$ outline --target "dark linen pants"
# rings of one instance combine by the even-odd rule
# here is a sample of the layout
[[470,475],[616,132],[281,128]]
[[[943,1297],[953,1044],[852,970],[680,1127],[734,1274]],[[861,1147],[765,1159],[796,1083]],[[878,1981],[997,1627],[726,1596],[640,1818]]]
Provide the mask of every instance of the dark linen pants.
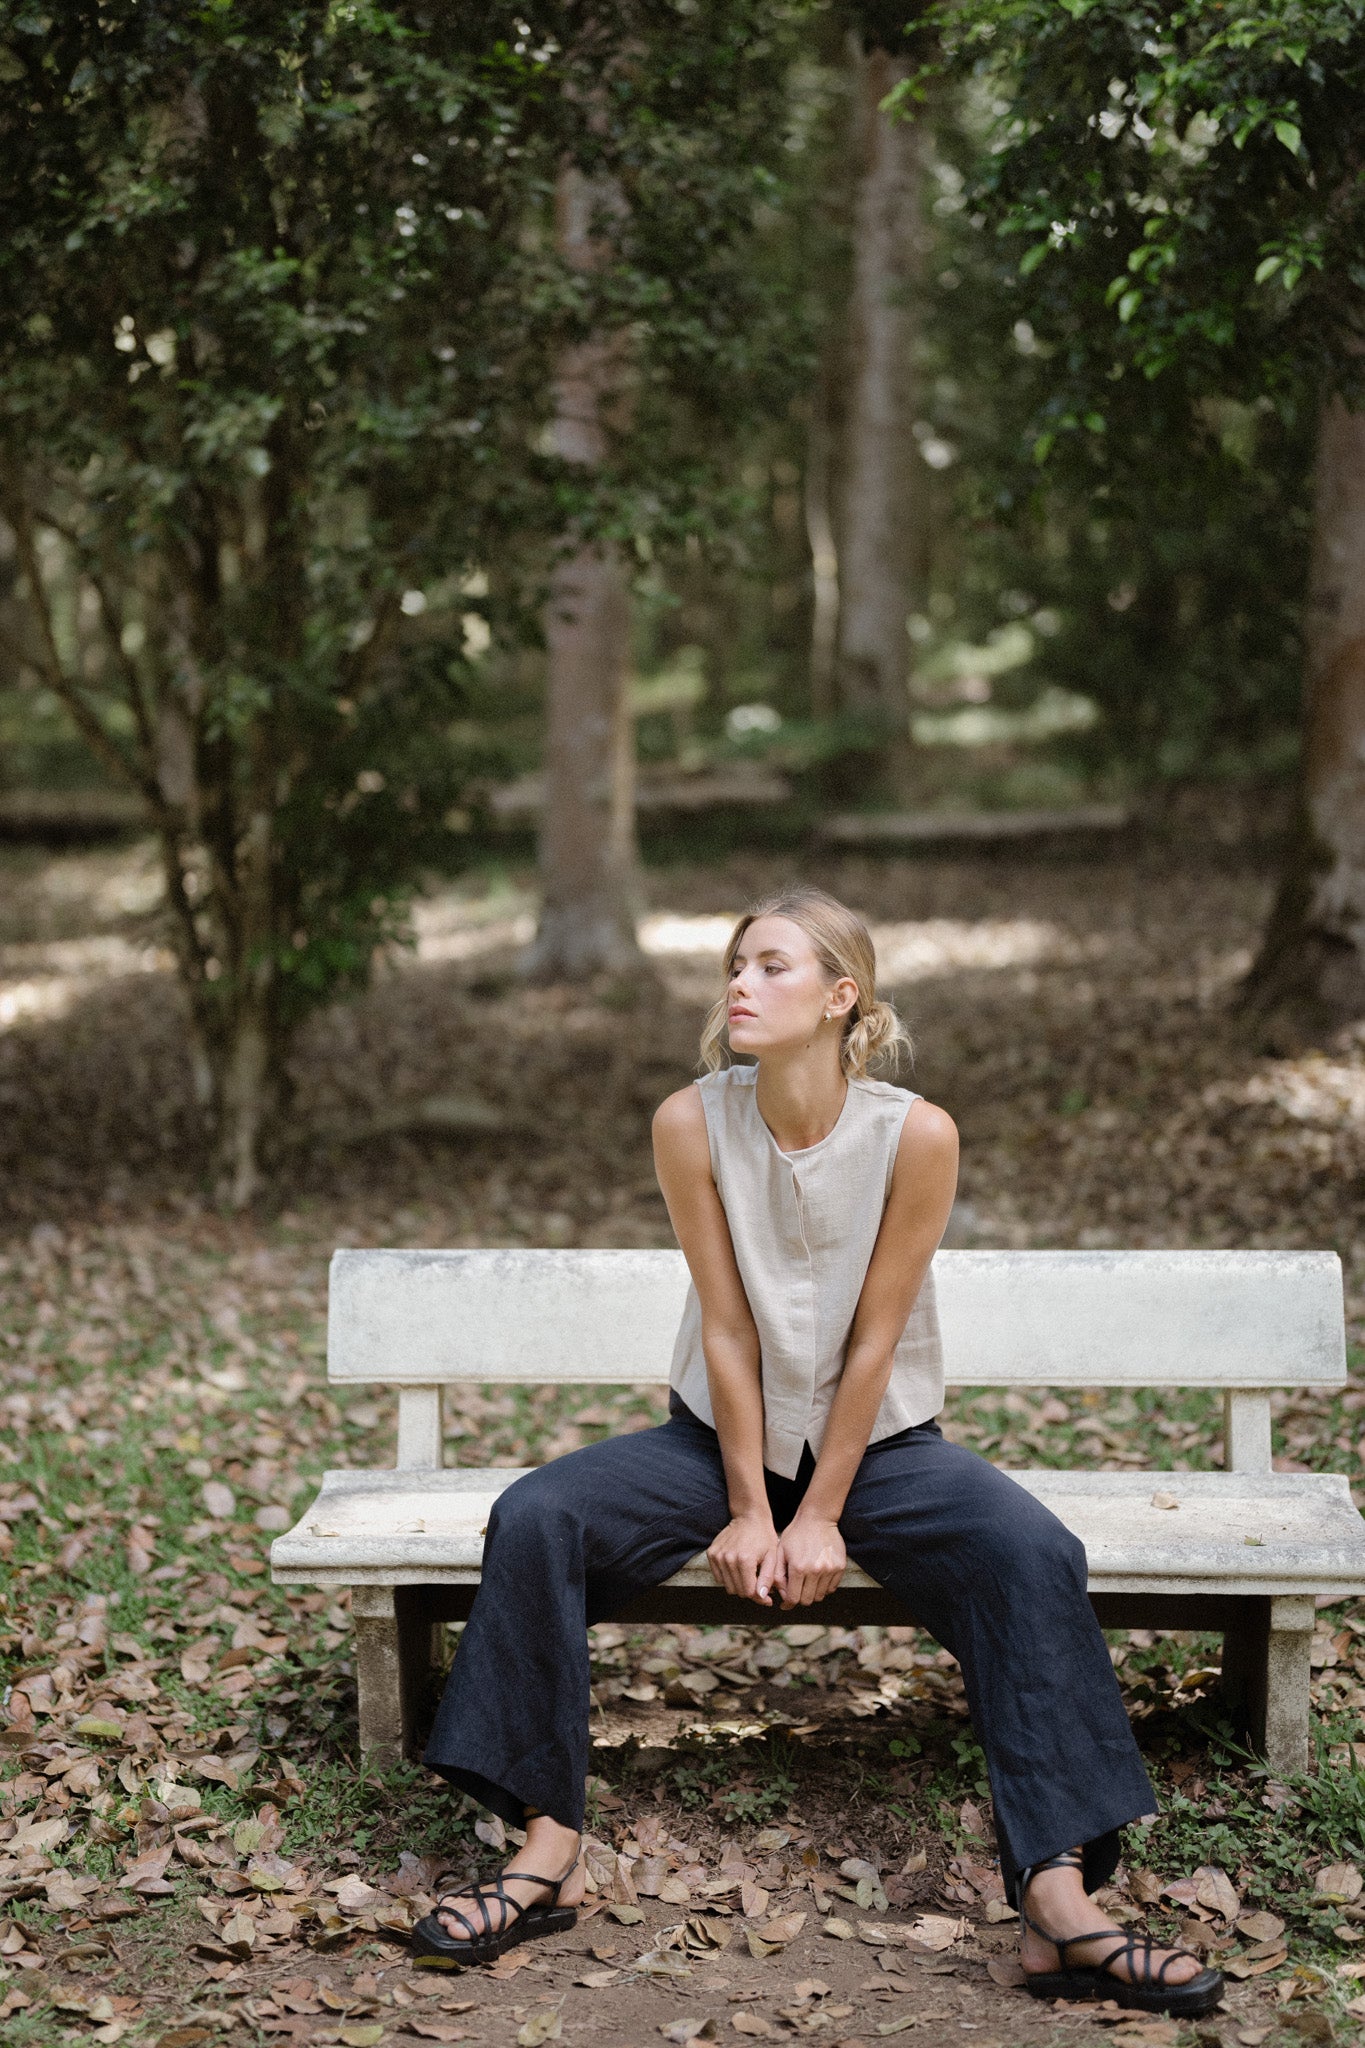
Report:
[[[838,1524],[849,1554],[960,1662],[974,1729],[987,1758],[1003,1875],[1011,1900],[1019,1870],[1076,1844],[1086,1845],[1085,1882],[1091,1890],[1111,1876],[1119,1856],[1118,1828],[1157,1807],[1127,1719],[1105,1642],[1087,1598],[1084,1547],[1048,1509],[987,1460],[946,1440],[932,1421],[868,1447]],[[423,1761],[513,1825],[530,1806],[577,1830],[582,1824],[589,1755],[590,1673],[586,1625],[609,1619],[704,1550],[730,1517],[718,1437],[673,1395],[667,1424],[572,1452],[522,1477],[500,1495],[488,1523],[482,1576]],[[766,1475],[778,1532],[792,1518],[815,1466],[808,1447],[795,1480]],[[791,1619],[819,1618],[819,1606],[791,1610]]]

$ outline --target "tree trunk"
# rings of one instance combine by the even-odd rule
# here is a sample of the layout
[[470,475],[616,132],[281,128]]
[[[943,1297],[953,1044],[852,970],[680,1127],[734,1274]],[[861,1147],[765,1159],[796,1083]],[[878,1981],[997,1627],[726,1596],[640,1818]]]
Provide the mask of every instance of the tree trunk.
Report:
[[853,271],[850,328],[850,366],[838,528],[839,619],[837,665],[840,698],[845,708],[869,714],[886,727],[893,755],[903,761],[909,750],[909,645],[907,628],[922,521],[922,467],[913,435],[916,303],[922,260],[920,129],[915,121],[879,112],[881,102],[908,70],[884,50],[854,46],[856,184],[853,211]]
[[247,1209],[260,1191],[262,1162],[278,1132],[272,1130],[281,1097],[276,1043],[264,991],[242,991],[231,1018],[229,1039],[222,1048],[216,1093],[214,1164],[216,1190],[220,1200],[233,1210]]
[[1278,895],[1259,956],[1244,987],[1245,1005],[1262,1017],[1277,1013],[1293,1024],[1317,1028],[1365,1017],[1365,416],[1334,398],[1323,408],[1317,457],[1313,549],[1305,631],[1304,736],[1296,816]]
[[629,696],[629,597],[615,550],[586,545],[554,571],[546,625],[550,683],[547,708],[545,804],[540,839],[542,912],[526,968],[541,978],[583,979],[603,969],[630,972],[643,962],[634,924],[640,910],[634,825],[634,732]]
[[[523,971],[538,979],[585,979],[602,970],[642,975],[646,964],[635,931],[642,905],[634,817],[634,734],[630,692],[630,601],[623,565],[615,547],[565,537],[565,553],[553,572],[546,618],[547,682],[545,803],[539,843],[542,907],[537,934],[523,962]],[[556,378],[553,435],[556,453],[567,462],[593,468],[605,459],[607,418],[620,400],[623,343],[616,336],[597,336],[566,351]],[[599,267],[609,254],[600,232],[602,217],[621,209],[616,190],[567,166],[560,174],[556,198],[558,247],[569,264],[584,271]]]
[[831,509],[830,366],[824,361],[812,398],[804,478],[804,512],[811,559],[812,601],[809,659],[809,690],[811,715],[818,719],[828,718],[835,710],[835,662],[839,616],[839,566]]

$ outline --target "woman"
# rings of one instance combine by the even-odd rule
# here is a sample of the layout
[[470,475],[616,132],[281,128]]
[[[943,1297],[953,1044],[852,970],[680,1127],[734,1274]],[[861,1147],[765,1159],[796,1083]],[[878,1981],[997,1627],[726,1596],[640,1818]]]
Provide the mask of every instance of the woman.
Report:
[[[1025,1488],[939,1432],[943,1374],[931,1265],[955,1196],[958,1138],[951,1118],[918,1095],[866,1076],[872,1058],[906,1039],[893,1010],[876,998],[874,946],[862,921],[828,894],[799,887],[757,903],[739,922],[725,954],[726,992],[709,1015],[701,1043],[706,1076],[666,1099],[653,1119],[657,1174],[692,1280],[675,1348],[667,1424],[585,1448],[526,1475],[501,1494],[488,1525],[482,1580],[426,1753],[426,1763],[511,1823],[526,1825],[526,1843],[493,1884],[446,1893],[413,1934],[418,1951],[457,1962],[486,1962],[517,1941],[571,1926],[585,1887],[579,1852],[588,1751],[589,1667],[585,1626],[613,1615],[706,1549],[716,1583],[763,1608],[810,1608],[838,1586],[850,1556],[959,1658],[975,1729],[987,1757],[1005,1887],[1021,1913],[1021,1963],[1037,1996],[1111,1997],[1126,2005],[1193,2015],[1217,2003],[1223,1980],[1191,1954],[1120,1932],[1086,1898],[1116,1868],[1120,1827],[1156,1806],[1087,1595],[1084,1547]],[[720,1065],[725,1028],[731,1048],[757,1065]]]

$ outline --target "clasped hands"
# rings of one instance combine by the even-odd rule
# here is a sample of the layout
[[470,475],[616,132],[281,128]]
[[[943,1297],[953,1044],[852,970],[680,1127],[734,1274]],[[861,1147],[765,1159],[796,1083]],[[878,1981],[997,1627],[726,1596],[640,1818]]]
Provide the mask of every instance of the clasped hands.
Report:
[[798,1513],[779,1537],[771,1518],[759,1513],[734,1517],[711,1543],[706,1555],[715,1581],[728,1592],[770,1609],[776,1594],[784,1611],[818,1602],[838,1586],[846,1566],[846,1549],[836,1522]]

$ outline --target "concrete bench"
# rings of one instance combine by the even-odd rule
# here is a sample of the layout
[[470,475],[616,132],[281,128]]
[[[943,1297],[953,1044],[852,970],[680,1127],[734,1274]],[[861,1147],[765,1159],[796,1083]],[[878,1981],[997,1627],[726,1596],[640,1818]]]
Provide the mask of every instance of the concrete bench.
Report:
[[[949,1382],[974,1387],[1207,1388],[1223,1393],[1225,1469],[1203,1472],[1032,1470],[1013,1474],[1086,1544],[1091,1600],[1104,1626],[1221,1631],[1226,1686],[1254,1743],[1278,1772],[1303,1769],[1308,1752],[1310,1653],[1315,1597],[1345,1598],[1365,1590],[1365,1531],[1344,1476],[1271,1470],[1270,1389],[1341,1386],[1346,1378],[1341,1272],[1334,1253],[1267,1251],[946,1251],[934,1260]],[[270,1551],[275,1581],[352,1590],[362,1747],[389,1755],[414,1752],[416,1706],[430,1678],[438,1624],[466,1617],[480,1576],[483,1537],[495,1496],[520,1475],[512,1469],[442,1469],[442,1387],[455,1383],[639,1384],[664,1382],[689,1276],[677,1250],[524,1250],[337,1251],[330,1273],[328,1372],[334,1384],[379,1383],[398,1387],[397,1469],[328,1471],[313,1506]],[[722,1593],[701,1556],[630,1611],[627,1620],[748,1623],[792,1620]],[[851,1626],[908,1619],[874,1581],[852,1565],[818,1618]]]

